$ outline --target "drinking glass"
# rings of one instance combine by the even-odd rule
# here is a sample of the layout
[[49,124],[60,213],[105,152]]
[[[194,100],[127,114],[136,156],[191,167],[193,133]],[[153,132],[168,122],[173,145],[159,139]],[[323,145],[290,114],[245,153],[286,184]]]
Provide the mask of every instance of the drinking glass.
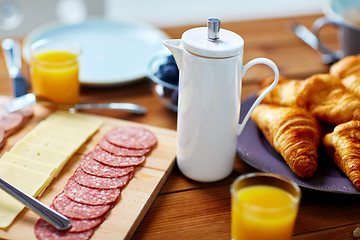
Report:
[[69,40],[59,39],[43,39],[32,44],[31,49],[31,77],[32,89],[37,97],[49,101],[61,104],[74,104],[78,103],[80,91],[79,70],[79,59],[81,52],[81,47],[75,42]]
[[292,235],[293,229],[298,211],[299,204],[301,196],[301,192],[297,184],[286,178],[275,174],[265,173],[250,173],[238,177],[233,183],[231,187],[231,218],[232,240],[257,240],[261,239],[272,240],[290,240]]

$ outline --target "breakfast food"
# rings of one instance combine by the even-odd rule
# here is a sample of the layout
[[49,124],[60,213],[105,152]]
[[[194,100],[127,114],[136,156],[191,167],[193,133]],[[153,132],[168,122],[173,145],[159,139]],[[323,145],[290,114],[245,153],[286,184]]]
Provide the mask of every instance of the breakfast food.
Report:
[[[106,215],[116,204],[119,200],[122,190],[129,182],[133,178],[135,167],[143,164],[145,160],[145,156],[122,156],[116,155],[101,148],[99,144],[95,148],[83,157],[74,173],[68,180],[62,192],[55,197],[51,206],[60,213],[69,218],[73,226],[69,230],[63,231],[56,230],[54,227],[39,219],[35,226],[35,234],[38,239],[46,239],[54,237],[56,239],[90,239],[96,228],[106,219]],[[101,139],[99,143],[105,139],[110,138],[113,143],[120,144],[126,139],[132,147],[143,147],[148,150],[143,153],[147,153],[156,145],[157,140],[155,135],[147,129],[139,127],[118,127],[110,131]]]
[[33,115],[33,110],[31,106],[27,107],[15,112],[11,113],[6,112],[5,107],[6,104],[10,102],[13,98],[8,96],[4,96],[0,95],[0,147],[1,149],[4,145],[8,137],[14,134],[24,127],[32,117]]
[[[304,98],[299,97],[304,88],[306,83],[304,81],[295,79],[288,79],[280,75],[278,83],[273,90],[268,93],[262,101],[262,102],[267,103],[276,104],[284,106],[293,106],[304,107],[306,103]],[[267,78],[260,82],[261,91],[257,94],[260,95],[272,82],[274,78]]]
[[345,87],[347,89],[355,94],[360,97],[360,55],[357,55],[353,56],[349,56],[345,57],[330,67],[330,74],[340,79],[342,83]]
[[[45,190],[52,181],[60,172],[66,163],[75,152],[101,125],[104,122],[95,117],[87,116],[79,114],[72,114],[68,112],[56,111],[34,128],[23,138],[14,145],[9,152],[3,155],[0,159],[1,170],[0,171],[0,177],[29,195],[35,197],[40,197]],[[16,201],[9,195],[0,190],[0,227],[5,228],[9,226],[17,215],[24,209],[24,205]],[[58,126],[53,122],[58,122],[61,118],[62,126]],[[76,136],[67,136],[66,133],[76,133]]]
[[291,169],[299,176],[305,178],[311,177],[317,169],[317,151],[320,140],[320,136],[321,132],[319,123],[316,120],[310,113],[303,109],[296,107],[288,107],[265,104],[261,104],[256,107],[251,116],[268,141],[282,156]]
[[271,93],[263,99],[264,103],[276,104],[286,106],[295,106],[307,109],[316,118],[321,121],[333,124],[340,124],[355,119],[360,119],[360,98],[353,93],[349,91],[344,87],[339,79],[329,74],[315,74],[304,80],[284,80],[275,87],[272,93]]
[[308,98],[306,107],[315,117],[321,121],[333,124],[339,124],[355,119],[360,119],[360,98],[346,89],[338,79],[328,74],[317,74],[312,76],[311,76],[305,80],[308,84],[308,88],[304,92],[304,98]]
[[88,174],[85,172],[80,168],[79,168],[75,171],[74,176],[74,180],[81,185],[86,187],[93,188],[109,189],[120,188],[126,185],[128,181],[132,178],[133,174],[132,172],[126,175],[119,177],[110,177],[112,178],[105,177],[101,177],[93,175]]
[[143,156],[148,153],[151,149],[150,148],[144,149],[132,149],[118,146],[113,144],[109,142],[104,138],[99,143],[99,147],[108,152],[114,155],[119,156]]
[[329,155],[333,158],[335,163],[348,177],[356,188],[360,191],[360,121],[354,120],[336,126],[332,132],[327,134],[323,139],[323,143]]
[[35,234],[38,239],[59,239],[74,240],[89,239],[93,234],[95,230],[94,228],[89,229],[85,231],[80,232],[60,231],[54,231],[52,226],[44,220],[40,219],[39,220],[36,224],[35,229]]
[[0,129],[0,149],[3,147],[6,141],[5,132],[3,128],[1,126]]
[[85,204],[90,205],[106,205],[106,204],[114,202],[120,196],[120,192],[121,192],[120,188],[106,189],[91,188],[83,186],[76,182],[73,178],[73,177],[68,180],[68,181],[64,188],[64,192],[67,197],[72,200],[76,202]]
[[3,128],[5,132],[5,136],[9,136],[17,131],[22,127],[24,118],[23,117],[20,113],[14,113],[16,112],[12,113],[1,116],[0,121]]
[[356,73],[360,73],[360,55],[350,55],[352,56],[347,56],[342,59],[336,63],[333,64],[330,68],[329,73],[334,76],[341,79]]
[[109,177],[107,178],[114,177],[119,177],[124,176],[128,174],[134,170],[133,166],[124,167],[120,168],[121,167],[115,167],[107,165],[95,160],[92,156],[92,152],[91,152],[83,158],[81,162],[80,161],[80,166],[83,171],[91,175],[94,175],[100,177]]
[[148,148],[146,152],[145,150],[143,155],[139,156],[118,156],[108,152],[104,150],[99,146],[97,146],[92,153],[92,158],[103,164],[115,167],[121,167],[134,166],[142,164],[145,160],[145,158],[144,153],[145,155],[149,150]]
[[359,73],[350,75],[342,79],[341,80],[341,81],[345,88],[359,97],[360,97],[360,71]]
[[153,133],[146,129],[138,127],[120,127],[112,130],[108,133],[107,133],[105,137],[107,141],[117,146],[133,149],[147,149],[151,148],[155,145],[157,141],[155,136]]
[[101,217],[110,209],[111,205],[107,204],[108,205],[89,205],[76,202],[67,197],[64,192],[62,192],[54,198],[52,208],[53,208],[64,215],[70,218],[85,220],[88,219],[95,219]]
[[[280,151],[284,151],[279,148],[280,145],[288,146],[288,139],[278,137],[279,133],[296,132],[303,124],[284,124],[290,119],[287,114],[279,113],[268,114],[269,109],[284,109],[288,108],[287,112],[293,112],[297,108],[301,108],[305,111],[307,111],[318,120],[318,124],[326,126],[324,129],[329,128],[333,128],[333,132],[329,131],[323,133],[322,143],[336,164],[346,175],[351,181],[356,188],[360,190],[360,143],[360,55],[346,57],[331,66],[328,74],[315,74],[303,80],[288,79],[281,76],[278,85],[263,100],[263,104],[259,105],[255,110],[252,116],[257,125],[263,132],[265,136],[273,147],[280,152],[286,161],[288,157]],[[311,152],[316,152],[316,147],[310,151],[303,151],[303,148],[294,145],[292,154],[296,153],[300,155],[304,158]],[[312,133],[308,133],[300,136],[308,135],[314,138],[314,142],[318,141],[320,135]],[[269,84],[268,79],[264,79],[261,83],[262,92]],[[276,121],[284,121],[280,125]],[[300,139],[298,136],[293,135],[292,137]],[[278,105],[276,107],[270,105],[270,104]],[[294,121],[298,117],[293,117]]]

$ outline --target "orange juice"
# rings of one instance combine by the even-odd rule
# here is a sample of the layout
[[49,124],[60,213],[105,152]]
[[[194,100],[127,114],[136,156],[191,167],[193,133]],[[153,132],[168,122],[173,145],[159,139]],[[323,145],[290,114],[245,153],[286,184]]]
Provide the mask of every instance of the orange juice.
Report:
[[79,79],[79,64],[77,59],[77,55],[70,52],[60,51],[46,51],[35,55],[32,61],[32,87],[35,95],[50,101],[62,104],[74,104],[78,102],[80,86]]
[[293,228],[297,214],[298,206],[296,198],[291,194],[277,187],[265,185],[256,185],[252,186],[246,186],[235,191],[232,196],[232,239],[237,240],[257,240],[261,239],[272,240],[287,240],[291,239]]

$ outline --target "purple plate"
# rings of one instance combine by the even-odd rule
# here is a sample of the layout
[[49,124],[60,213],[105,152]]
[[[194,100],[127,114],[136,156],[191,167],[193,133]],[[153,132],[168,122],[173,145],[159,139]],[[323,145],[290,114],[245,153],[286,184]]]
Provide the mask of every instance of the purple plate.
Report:
[[[303,187],[316,190],[328,192],[354,194],[360,194],[360,193],[342,171],[334,164],[332,159],[326,154],[325,149],[321,146],[319,147],[318,156],[318,169],[312,177],[308,179],[303,179],[297,176],[287,165],[281,155],[276,152],[267,141],[252,119],[250,118],[238,139],[237,148],[237,152],[242,160],[260,171],[278,174],[287,177]],[[241,121],[252,104],[256,100],[256,95],[254,95],[242,102],[240,115]]]

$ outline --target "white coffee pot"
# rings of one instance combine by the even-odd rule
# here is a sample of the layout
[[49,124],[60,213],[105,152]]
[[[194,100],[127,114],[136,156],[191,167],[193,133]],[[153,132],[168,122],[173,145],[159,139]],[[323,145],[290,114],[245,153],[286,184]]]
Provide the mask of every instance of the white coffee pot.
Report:
[[[237,140],[250,116],[251,112],[270,91],[276,86],[279,76],[278,68],[271,60],[264,58],[256,58],[243,66],[243,60],[244,40],[236,33],[220,28],[220,20],[216,18],[208,18],[208,27],[195,28],[184,32],[181,39],[164,40],[164,44],[172,53],[180,70],[177,133],[177,163],[179,168],[184,175],[194,180],[204,182],[211,182],[223,179],[230,175],[234,166]],[[273,82],[256,100],[246,115],[243,121],[239,124],[242,78],[247,70],[255,64],[266,64],[273,70],[275,77]]]

